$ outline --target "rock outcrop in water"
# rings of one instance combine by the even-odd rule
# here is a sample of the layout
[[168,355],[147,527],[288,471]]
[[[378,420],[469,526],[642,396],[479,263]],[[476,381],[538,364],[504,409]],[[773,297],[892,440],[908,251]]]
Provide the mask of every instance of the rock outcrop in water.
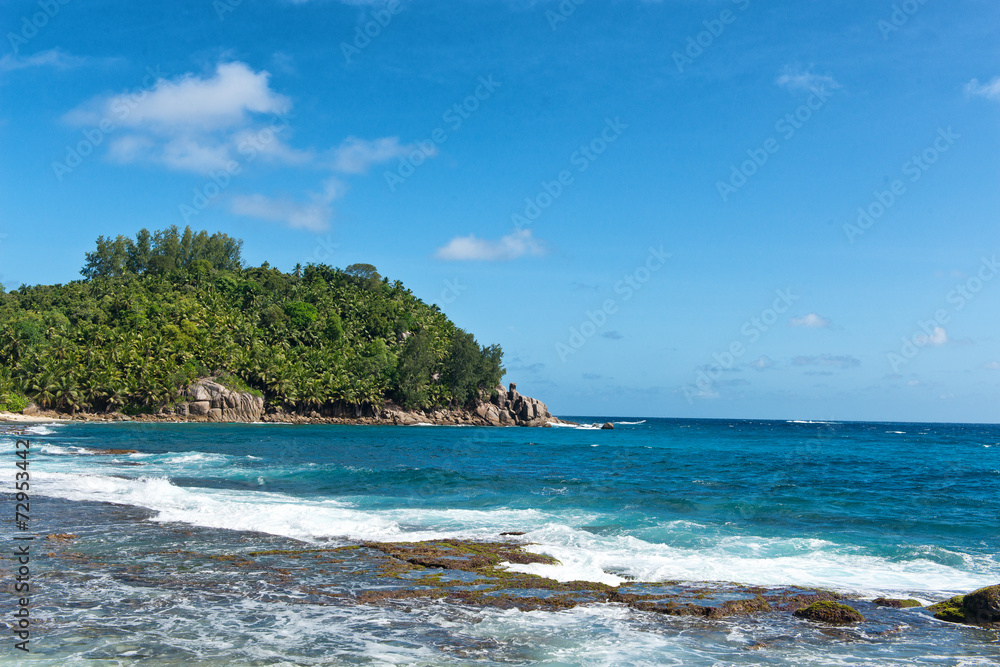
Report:
[[1000,584],[979,589],[969,594],[956,596],[948,600],[937,603],[927,608],[939,619],[950,622],[974,625],[995,626],[1000,624]]
[[388,404],[379,412],[379,417],[386,422],[403,425],[420,423],[481,425],[496,426],[530,426],[543,427],[553,423],[567,423],[553,416],[543,402],[519,393],[516,388],[516,383],[511,383],[508,390],[499,385],[490,396],[483,396],[472,409],[459,408],[441,409],[430,411],[407,411],[392,404]]
[[814,602],[807,607],[795,611],[794,616],[808,620],[840,625],[863,622],[864,618],[860,613],[851,607],[837,602],[827,600]]

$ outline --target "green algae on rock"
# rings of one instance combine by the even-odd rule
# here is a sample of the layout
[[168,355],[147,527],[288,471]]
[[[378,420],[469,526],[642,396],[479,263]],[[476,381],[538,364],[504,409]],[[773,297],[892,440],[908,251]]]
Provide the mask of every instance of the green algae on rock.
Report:
[[902,599],[879,597],[874,600],[873,603],[879,606],[895,608],[895,609],[908,608],[915,608],[924,606],[917,600],[911,599]]
[[862,622],[866,619],[857,611],[851,607],[837,602],[827,600],[815,602],[807,607],[794,611],[794,616],[808,620],[836,624],[848,624]]
[[978,625],[988,625],[1000,623],[1000,584],[982,588],[964,596],[962,606],[966,618],[965,622]]

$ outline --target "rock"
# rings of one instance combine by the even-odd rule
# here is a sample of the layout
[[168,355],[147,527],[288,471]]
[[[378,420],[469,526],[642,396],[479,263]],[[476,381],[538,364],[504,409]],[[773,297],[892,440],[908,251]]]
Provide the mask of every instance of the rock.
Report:
[[22,414],[28,416],[34,416],[39,414],[40,410],[39,406],[32,402],[22,410]]
[[965,623],[966,619],[963,607],[963,602],[964,596],[959,595],[947,600],[929,606],[928,610],[932,612],[935,618],[946,621],[956,623]]
[[880,597],[874,600],[873,603],[879,606],[890,607],[895,609],[920,607],[924,606],[919,601],[912,599],[897,599]]
[[501,385],[496,386],[496,395],[492,399],[492,403],[501,409],[505,408],[508,401],[508,397],[507,390]]
[[189,414],[195,416],[207,416],[211,408],[211,402],[206,400],[202,401],[194,401],[189,404]]
[[831,601],[817,601],[807,607],[794,612],[794,616],[808,620],[833,624],[849,624],[865,621],[864,617],[854,609],[846,605]]
[[962,602],[962,607],[967,623],[979,625],[984,625],[1000,623],[1000,584],[979,589],[965,596]]
[[614,425],[610,422],[605,422],[601,427],[602,430],[614,430]]
[[78,538],[77,534],[64,533],[62,534],[50,534],[46,536],[46,539],[56,541],[62,542],[67,541]]
[[191,400],[196,402],[211,401],[211,395],[208,390],[203,384],[196,383],[188,386],[186,393]]
[[204,378],[188,386],[185,393],[191,400],[187,406],[187,414],[198,416],[208,416],[211,421],[237,422],[260,422],[264,412],[264,399],[251,393],[231,390],[210,378]]

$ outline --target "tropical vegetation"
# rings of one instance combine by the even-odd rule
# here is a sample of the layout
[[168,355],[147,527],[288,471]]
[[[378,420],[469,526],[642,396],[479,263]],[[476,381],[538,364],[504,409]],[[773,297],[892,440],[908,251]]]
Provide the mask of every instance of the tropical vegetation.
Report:
[[379,406],[391,399],[409,409],[468,405],[497,385],[504,372],[500,346],[481,346],[471,334],[455,326],[436,306],[424,303],[398,281],[391,282],[369,264],[354,264],[342,270],[322,264],[297,265],[290,274],[269,266],[244,267],[241,239],[174,227],[154,232],[142,229],[134,237],[98,238],[94,252],[87,253],[81,279],[64,285],[22,286],[7,293],[0,285],[0,410],[21,410],[32,400],[41,407],[68,412],[155,412],[181,401],[185,387],[201,377],[215,377],[229,387],[261,394],[270,406],[302,412],[332,407]]

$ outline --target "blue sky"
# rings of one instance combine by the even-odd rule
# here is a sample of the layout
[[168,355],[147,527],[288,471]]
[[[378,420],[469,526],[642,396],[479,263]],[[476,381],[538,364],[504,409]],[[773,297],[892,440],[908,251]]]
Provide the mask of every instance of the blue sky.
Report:
[[37,0],[5,2],[0,50],[0,281],[6,286],[73,281],[96,237],[183,224],[242,237],[248,263],[373,263],[487,343],[499,342],[506,352],[507,378],[560,414],[1000,422],[1000,160],[1000,5],[990,0],[879,2],[508,0],[437,3],[316,0],[209,0],[142,3]]

